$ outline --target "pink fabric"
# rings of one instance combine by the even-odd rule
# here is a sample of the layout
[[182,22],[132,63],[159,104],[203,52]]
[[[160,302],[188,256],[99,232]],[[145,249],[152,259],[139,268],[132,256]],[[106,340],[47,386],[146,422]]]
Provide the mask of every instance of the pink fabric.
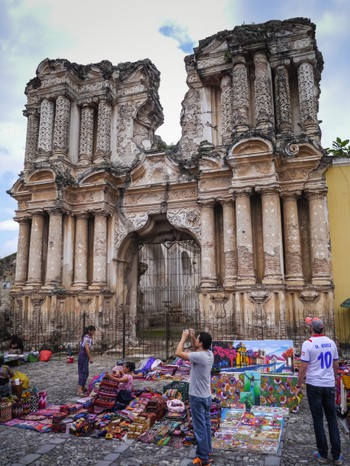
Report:
[[[125,390],[132,391],[133,387],[133,376],[130,374],[125,374],[125,375],[128,379],[128,381],[127,382],[123,382],[119,383],[119,390]],[[124,375],[123,376],[124,378]]]

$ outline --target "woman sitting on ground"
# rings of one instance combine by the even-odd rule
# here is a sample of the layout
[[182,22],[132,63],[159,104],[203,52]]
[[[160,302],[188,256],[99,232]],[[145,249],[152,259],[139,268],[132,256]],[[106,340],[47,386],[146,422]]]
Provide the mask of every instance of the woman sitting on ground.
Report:
[[22,339],[18,336],[16,335],[12,335],[10,341],[9,345],[9,349],[8,353],[11,354],[23,354],[24,347]]
[[4,364],[4,358],[1,354],[0,357],[0,398],[9,396],[10,394],[10,380],[14,377],[14,373],[12,369],[7,365]]
[[122,367],[121,371],[114,370],[116,368],[113,368],[113,373],[105,375],[105,379],[113,381],[118,383],[118,393],[116,401],[123,404],[127,404],[134,398],[132,397],[133,383],[134,379],[132,374],[135,369],[135,362],[125,362]]

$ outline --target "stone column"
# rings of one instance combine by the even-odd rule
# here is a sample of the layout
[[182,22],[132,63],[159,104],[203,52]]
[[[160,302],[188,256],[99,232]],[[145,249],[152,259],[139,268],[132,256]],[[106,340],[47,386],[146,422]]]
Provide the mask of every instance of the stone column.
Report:
[[291,98],[290,94],[289,77],[287,68],[284,64],[280,64],[276,66],[274,74],[276,110],[277,130],[278,133],[286,135],[291,135],[293,131],[292,121]]
[[257,53],[254,55],[255,75],[254,85],[255,103],[256,125],[256,129],[265,133],[270,131],[274,125],[274,120],[272,98],[272,89],[270,68],[266,55],[261,53]]
[[94,108],[90,107],[86,104],[83,104],[81,111],[81,125],[79,147],[79,162],[83,165],[87,165],[92,162],[93,154],[94,128]]
[[98,163],[102,161],[107,161],[110,159],[111,151],[110,143],[111,139],[111,123],[112,109],[110,104],[106,99],[99,101],[98,110],[97,137],[96,150],[96,157],[95,162]]
[[233,113],[232,90],[232,81],[230,76],[226,75],[221,79],[221,124],[222,128],[221,135],[222,144],[226,145],[231,143],[232,139],[232,135]]
[[23,112],[27,119],[26,147],[25,148],[25,164],[35,161],[37,148],[38,144],[39,130],[39,115],[37,109],[28,109]]
[[54,103],[48,99],[44,99],[41,103],[40,115],[39,134],[38,145],[38,149],[41,155],[46,155],[51,154],[52,150],[53,133],[54,115]]
[[306,191],[309,203],[310,227],[311,252],[312,274],[312,284],[330,284],[332,279],[331,273],[330,252],[330,241],[328,225],[327,203],[326,196],[327,190],[319,188],[317,191]]
[[74,281],[74,260],[75,238],[75,229],[76,217],[70,214],[64,216],[63,229],[63,255],[62,278],[62,286],[69,289],[72,285]]
[[87,277],[88,249],[88,214],[81,214],[76,217],[75,247],[74,258],[75,256],[74,271],[74,281],[73,286],[82,289],[86,289],[88,284]]
[[217,285],[216,272],[215,228],[214,215],[214,201],[200,201],[201,209],[201,235],[202,239],[201,256],[202,278],[201,287],[213,287]]
[[100,287],[106,287],[106,272],[107,250],[107,218],[108,214],[104,212],[95,212],[94,227],[94,241],[93,264],[93,275],[92,284],[89,288]]
[[238,134],[243,133],[249,130],[249,109],[250,105],[249,98],[249,92],[248,73],[244,56],[235,56],[233,59],[232,84],[233,90],[233,125],[235,133]]
[[56,155],[67,155],[68,151],[68,138],[69,134],[70,112],[70,100],[62,95],[57,98],[56,102],[56,106],[54,126],[53,147]]
[[16,262],[16,267],[14,285],[16,287],[21,287],[25,285],[27,280],[28,266],[29,251],[30,237],[30,232],[31,224],[29,218],[25,218],[21,219],[16,219],[19,223],[18,245],[17,249]]
[[301,250],[301,243],[298,212],[297,197],[302,193],[295,193],[291,192],[282,194],[283,208],[284,241],[285,255],[285,271],[286,275],[285,278],[290,282],[294,282],[303,283],[303,278]]
[[280,198],[274,187],[257,189],[261,191],[262,209],[263,239],[264,263],[265,269],[264,274],[263,283],[279,283],[282,281],[283,271],[283,252],[281,222]]
[[43,240],[44,220],[44,216],[43,212],[32,213],[32,220],[30,242],[29,256],[28,275],[28,286],[40,286],[42,283],[42,256]]
[[46,278],[45,285],[50,286],[61,285],[62,257],[63,244],[62,225],[62,212],[58,210],[53,210],[49,212],[49,223],[48,244],[47,259]]
[[300,114],[302,128],[305,134],[315,137],[316,136],[320,137],[320,129],[318,123],[318,119],[317,115],[318,111],[318,96],[319,92],[315,82],[313,65],[308,62],[304,62],[299,65],[297,72],[299,96]]
[[224,287],[227,288],[232,287],[235,283],[237,279],[237,255],[235,215],[235,209],[234,202],[231,198],[230,200],[222,200],[221,202],[223,209],[223,232],[224,236],[223,241],[225,262],[224,279]]
[[236,199],[236,217],[237,239],[237,268],[238,282],[245,284],[255,284],[256,281],[254,269],[253,252],[253,244],[252,229],[251,212],[250,199],[251,191],[248,187],[246,190],[242,189],[233,193]]

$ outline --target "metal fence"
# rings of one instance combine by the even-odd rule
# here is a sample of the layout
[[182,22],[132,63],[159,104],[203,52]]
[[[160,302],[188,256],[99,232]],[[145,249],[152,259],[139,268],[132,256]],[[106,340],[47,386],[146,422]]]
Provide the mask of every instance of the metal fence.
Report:
[[[54,351],[77,352],[84,327],[93,324],[96,328],[96,348],[102,353],[110,351],[123,358],[129,357],[140,358],[152,356],[167,360],[173,357],[183,329],[208,330],[216,341],[230,341],[239,339],[240,333],[237,329],[237,316],[229,312],[225,318],[205,318],[201,315],[199,301],[200,273],[200,249],[194,241],[167,242],[160,244],[143,244],[139,246],[138,259],[139,268],[138,275],[138,289],[136,310],[132,314],[127,306],[113,310],[109,322],[104,322],[103,315],[89,315],[86,311],[79,314],[72,312],[60,312],[60,319],[53,332],[44,319],[36,319],[36,323],[31,325],[30,346],[25,350],[39,350],[47,345]],[[335,321],[336,328],[326,328],[328,336],[336,337],[342,358],[350,359],[350,314],[350,308],[336,311]],[[21,334],[21,323],[8,307],[0,313],[0,350],[7,349],[8,339],[12,333]],[[292,340],[296,352],[300,351],[302,342],[308,337],[308,330],[302,323],[304,319],[302,315],[294,317],[296,323],[286,328],[282,339]],[[257,333],[252,316],[244,315],[245,340],[270,339],[262,327]]]

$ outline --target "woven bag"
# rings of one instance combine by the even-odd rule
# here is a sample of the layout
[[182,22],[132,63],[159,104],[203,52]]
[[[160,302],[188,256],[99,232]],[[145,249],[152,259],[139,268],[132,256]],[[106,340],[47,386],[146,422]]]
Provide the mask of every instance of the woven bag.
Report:
[[12,419],[12,403],[9,401],[2,401],[0,404],[0,422],[6,422]]
[[30,397],[30,408],[31,412],[35,412],[38,411],[39,401],[39,397],[37,393],[32,393],[32,395]]
[[16,400],[12,405],[12,416],[15,418],[21,417],[23,414],[23,404],[21,400]]

